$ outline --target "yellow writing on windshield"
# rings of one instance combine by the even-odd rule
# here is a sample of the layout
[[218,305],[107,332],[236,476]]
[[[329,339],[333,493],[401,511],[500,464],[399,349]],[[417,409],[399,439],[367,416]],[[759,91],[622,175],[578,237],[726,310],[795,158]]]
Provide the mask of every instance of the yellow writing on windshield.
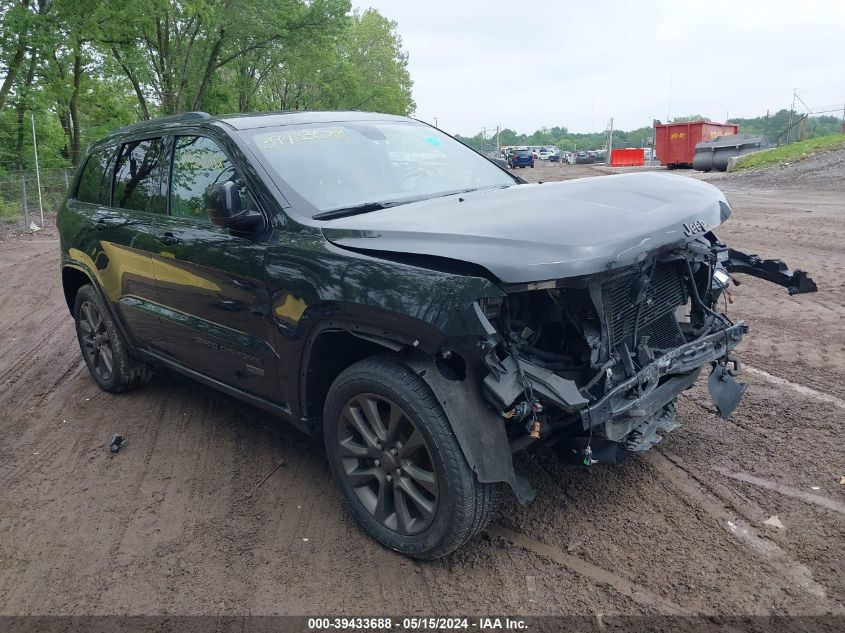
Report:
[[255,145],[260,149],[265,150],[280,146],[289,145],[310,141],[331,140],[345,140],[349,138],[344,130],[335,128],[326,128],[322,129],[313,129],[289,132],[275,132],[270,134],[255,136]]

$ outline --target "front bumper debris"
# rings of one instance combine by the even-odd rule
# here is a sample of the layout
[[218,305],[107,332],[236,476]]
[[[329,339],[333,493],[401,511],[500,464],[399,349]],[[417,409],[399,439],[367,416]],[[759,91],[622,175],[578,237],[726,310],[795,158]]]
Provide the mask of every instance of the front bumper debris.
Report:
[[[744,322],[738,322],[732,326],[699,338],[667,352],[626,380],[617,385],[593,405],[584,409],[580,413],[584,430],[605,425],[606,436],[613,441],[622,439],[644,420],[654,417],[664,406],[693,384],[703,366],[727,357],[728,353],[736,347],[748,329]],[[660,380],[668,376],[668,380]]]
[[721,263],[729,273],[740,273],[754,276],[787,288],[790,295],[817,292],[817,287],[814,281],[808,276],[806,272],[798,269],[790,271],[784,261],[777,259],[764,259],[754,254],[749,255],[733,249],[728,249],[728,258]]

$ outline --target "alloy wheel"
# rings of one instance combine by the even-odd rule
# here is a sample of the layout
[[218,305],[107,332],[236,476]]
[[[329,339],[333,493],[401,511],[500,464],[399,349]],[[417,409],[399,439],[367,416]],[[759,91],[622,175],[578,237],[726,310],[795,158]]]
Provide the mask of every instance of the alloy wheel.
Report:
[[96,305],[89,301],[85,301],[80,305],[79,319],[80,338],[84,355],[91,369],[102,381],[106,382],[111,379],[114,371],[114,355],[111,339],[104,318]]
[[418,534],[428,528],[436,518],[439,495],[439,485],[435,467],[424,438],[406,413],[388,398],[366,392],[354,397],[343,408],[338,424],[338,442],[343,475],[358,498],[370,514],[385,527],[403,535]]

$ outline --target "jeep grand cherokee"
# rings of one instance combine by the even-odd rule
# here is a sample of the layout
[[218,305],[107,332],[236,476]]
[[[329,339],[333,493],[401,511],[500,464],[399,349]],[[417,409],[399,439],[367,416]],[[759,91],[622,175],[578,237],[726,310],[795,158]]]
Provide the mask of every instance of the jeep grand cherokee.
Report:
[[654,172],[592,178],[559,183],[527,184],[437,129],[404,117],[349,112],[295,113],[213,117],[200,112],[145,122],[119,130],[89,148],[59,214],[63,287],[86,364],[99,387],[115,393],[146,381],[153,366],[168,367],[273,413],[324,442],[332,472],[353,515],[381,543],[407,555],[428,559],[446,555],[484,528],[493,513],[501,486],[507,485],[522,503],[534,497],[530,482],[515,473],[512,454],[546,444],[565,460],[585,465],[613,462],[647,449],[678,424],[673,403],[707,366],[713,401],[726,418],[737,405],[745,387],[733,379],[740,365],[732,352],[748,328],[719,311],[720,299],[741,272],[788,287],[791,294],[816,290],[802,271],[789,271],[783,263],[730,250],[712,231],[732,214],[727,200],[717,188],[690,178]]

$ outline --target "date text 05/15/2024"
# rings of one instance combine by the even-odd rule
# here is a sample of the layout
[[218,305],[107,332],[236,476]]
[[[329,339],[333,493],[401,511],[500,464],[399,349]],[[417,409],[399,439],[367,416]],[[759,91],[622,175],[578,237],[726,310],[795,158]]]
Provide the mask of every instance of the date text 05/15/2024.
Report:
[[527,624],[524,619],[505,617],[484,617],[471,619],[463,617],[407,617],[400,620],[387,617],[376,617],[372,618],[362,617],[336,617],[332,618],[309,618],[307,625],[309,630],[319,631],[326,630],[360,630],[391,631],[466,630],[493,631],[498,630],[527,630]]

